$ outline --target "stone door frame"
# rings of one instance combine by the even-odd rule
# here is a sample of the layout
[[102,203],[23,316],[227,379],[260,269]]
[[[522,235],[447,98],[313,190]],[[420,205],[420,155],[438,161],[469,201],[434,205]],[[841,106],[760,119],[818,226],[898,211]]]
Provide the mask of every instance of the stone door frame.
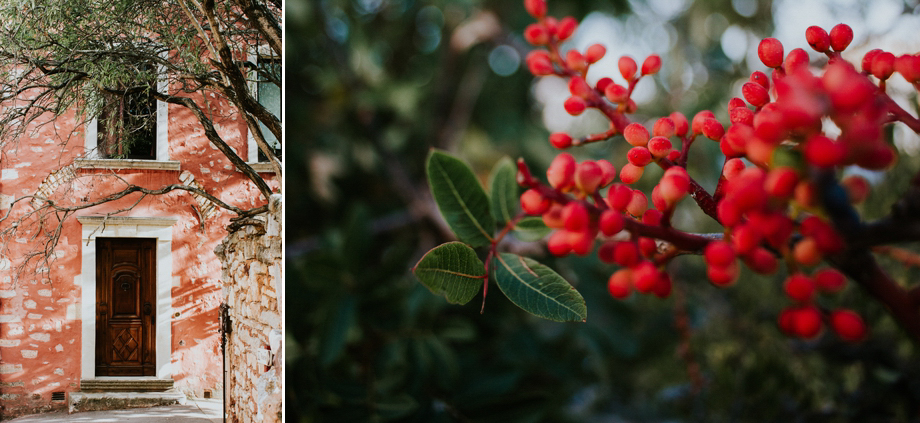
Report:
[[173,312],[171,289],[173,285],[172,227],[179,219],[170,217],[124,217],[80,216],[76,218],[82,225],[81,245],[82,273],[76,277],[81,289],[81,302],[79,318],[82,322],[81,359],[81,379],[96,379],[95,371],[96,335],[96,237],[119,238],[156,238],[155,250],[156,270],[155,292],[156,304],[155,376],[160,379],[171,379],[173,375],[171,363],[171,325]]

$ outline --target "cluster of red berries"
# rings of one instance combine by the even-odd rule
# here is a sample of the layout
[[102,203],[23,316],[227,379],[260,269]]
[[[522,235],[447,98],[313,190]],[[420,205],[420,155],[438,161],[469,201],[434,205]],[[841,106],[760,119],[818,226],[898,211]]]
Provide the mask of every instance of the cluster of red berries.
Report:
[[[785,283],[785,291],[795,305],[780,313],[780,329],[791,335],[808,338],[818,335],[825,319],[842,339],[853,341],[864,338],[867,327],[855,312],[840,309],[824,315],[814,302],[814,292],[832,293],[844,288],[845,276],[833,269],[821,269],[809,277],[805,272],[846,247],[833,223],[821,217],[826,215],[814,175],[854,164],[875,171],[892,165],[897,155],[884,139],[883,126],[891,121],[894,103],[885,93],[885,81],[896,71],[911,83],[920,84],[920,55],[898,55],[876,49],[866,54],[860,71],[839,56],[853,40],[852,28],[841,23],[828,32],[817,26],[809,27],[805,36],[812,49],[829,57],[822,75],[813,74],[807,51],[797,48],[786,54],[780,41],[769,37],[758,45],[758,56],[772,73],[753,72],[738,96],[728,103],[729,124],[725,125],[709,110],[699,112],[690,121],[678,111],[656,120],[650,129],[625,117],[637,109],[630,97],[639,78],[659,72],[661,60],[656,54],[646,58],[641,67],[629,56],[619,58],[619,72],[629,86],[616,85],[611,78],[601,78],[593,87],[584,80],[590,66],[606,55],[606,48],[596,44],[581,52],[570,49],[564,57],[559,52],[559,43],[571,37],[578,25],[572,17],[556,20],[546,15],[546,0],[525,0],[526,9],[539,21],[525,30],[527,40],[548,49],[531,51],[526,63],[535,76],[556,75],[567,79],[571,96],[564,102],[567,112],[576,116],[588,108],[598,108],[612,123],[609,131],[575,140],[565,132],[551,134],[549,142],[559,150],[620,135],[632,146],[618,174],[621,183],[615,183],[616,167],[607,160],[577,162],[571,154],[559,153],[546,172],[550,187],[521,182],[530,188],[521,196],[521,208],[528,214],[541,216],[548,227],[556,229],[546,241],[553,255],[589,254],[600,238],[599,259],[622,267],[610,276],[607,286],[612,297],[625,298],[634,290],[667,298],[673,283],[663,267],[676,253],[660,250],[655,238],[664,240],[678,232],[669,225],[676,204],[691,193],[703,207],[700,198],[708,196],[685,171],[687,149],[699,135],[717,142],[726,160],[708,212],[726,228],[723,240],[704,241],[702,251],[711,283],[726,287],[738,281],[741,261],[756,273],[771,274],[777,271],[782,257],[792,273]],[[651,194],[652,209],[644,192],[629,187],[643,176],[644,168],[653,163],[666,170]],[[867,197],[870,184],[862,177],[852,175],[840,181],[851,203],[859,203]],[[824,130],[829,121],[838,127],[840,135],[831,138]],[[673,148],[674,137],[681,141],[682,149]]]

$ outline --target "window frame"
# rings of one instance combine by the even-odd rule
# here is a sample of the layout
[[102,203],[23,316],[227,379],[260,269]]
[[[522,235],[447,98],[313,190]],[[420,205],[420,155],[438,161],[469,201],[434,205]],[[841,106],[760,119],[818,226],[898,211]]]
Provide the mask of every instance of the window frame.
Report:
[[[247,157],[246,162],[257,172],[273,172],[270,162],[260,162],[258,145],[253,136],[251,130],[247,127]],[[259,65],[259,59],[264,57],[273,60],[279,60],[282,58],[274,56],[267,45],[261,45],[256,48],[251,49],[247,55],[247,61],[257,66]],[[247,74],[250,92],[254,94],[256,101],[258,101],[258,82],[255,76],[255,71],[249,70]],[[283,91],[282,93],[282,108],[283,106]]]
[[[99,150],[98,115],[94,117],[85,123],[85,148],[84,158],[78,160],[79,166],[83,168],[95,168],[118,169],[123,168],[179,170],[179,161],[170,160],[169,153],[169,128],[168,103],[155,99],[156,119],[155,126],[155,159],[134,159],[106,158],[102,157]],[[168,81],[160,65],[156,82],[157,90],[164,92],[168,89]]]

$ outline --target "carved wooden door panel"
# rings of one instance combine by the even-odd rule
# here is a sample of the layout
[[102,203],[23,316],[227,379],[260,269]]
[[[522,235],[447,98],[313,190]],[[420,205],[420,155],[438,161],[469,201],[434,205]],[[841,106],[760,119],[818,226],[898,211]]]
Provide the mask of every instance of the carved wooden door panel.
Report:
[[155,376],[155,240],[130,238],[97,238],[96,358],[96,376]]

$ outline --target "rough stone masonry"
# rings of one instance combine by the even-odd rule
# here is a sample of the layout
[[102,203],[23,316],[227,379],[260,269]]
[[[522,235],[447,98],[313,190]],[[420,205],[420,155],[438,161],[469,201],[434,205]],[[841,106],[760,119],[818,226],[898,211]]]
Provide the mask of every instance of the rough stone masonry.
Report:
[[283,281],[282,274],[282,200],[280,194],[271,197],[269,212],[258,217],[264,225],[247,225],[230,235],[215,251],[223,264],[223,301],[229,305],[229,314],[232,330],[227,337],[226,352],[227,379],[225,384],[227,421],[235,423],[254,423],[281,422],[282,405],[281,310]]

